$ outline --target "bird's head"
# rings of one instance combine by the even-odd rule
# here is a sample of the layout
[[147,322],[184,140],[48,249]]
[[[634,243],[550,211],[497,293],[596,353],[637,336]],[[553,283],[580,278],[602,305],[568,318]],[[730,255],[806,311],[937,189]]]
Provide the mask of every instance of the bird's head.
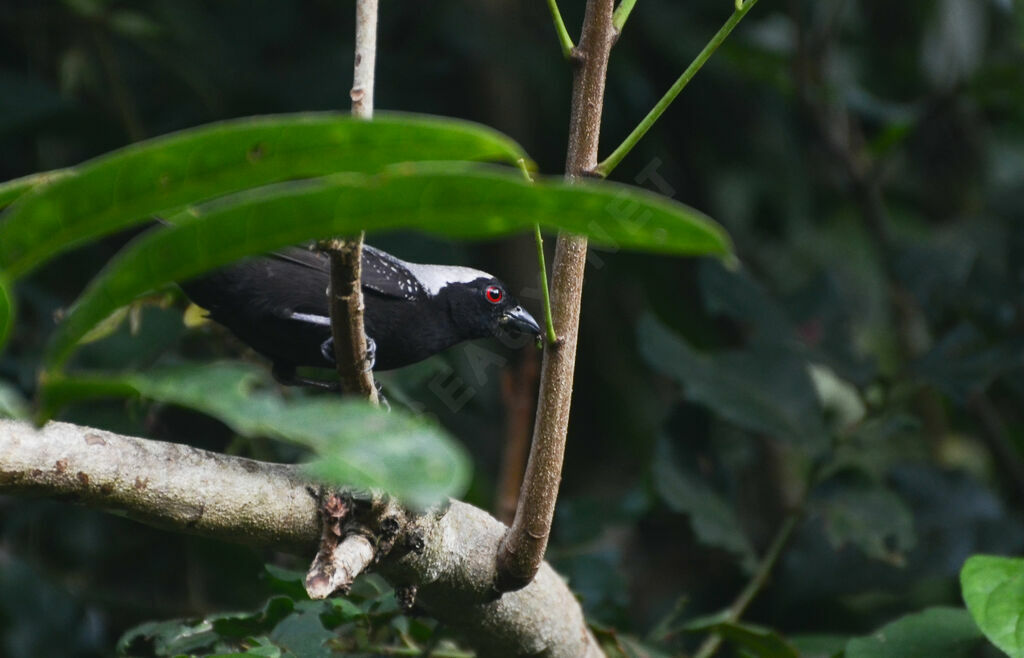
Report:
[[525,334],[535,338],[541,335],[540,327],[531,314],[521,305],[500,280],[486,273],[459,267],[461,276],[451,278],[439,292],[447,300],[452,320],[467,338],[479,338],[504,332]]

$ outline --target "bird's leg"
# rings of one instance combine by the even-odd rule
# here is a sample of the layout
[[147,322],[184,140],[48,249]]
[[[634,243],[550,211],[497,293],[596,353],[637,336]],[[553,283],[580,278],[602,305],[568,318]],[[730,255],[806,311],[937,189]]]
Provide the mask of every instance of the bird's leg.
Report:
[[[376,351],[376,343],[371,337],[366,337],[366,361],[364,365],[364,371],[370,371],[375,367]],[[321,344],[320,349],[322,355],[329,363],[334,364],[335,360],[333,344],[333,337],[330,337]]]
[[[366,360],[364,366],[364,371],[372,371],[375,365],[376,355],[376,343],[372,338],[366,337]],[[333,344],[333,337],[330,337],[321,344],[320,349],[322,355],[331,365],[335,363]],[[375,379],[373,381],[377,390],[379,403],[389,412],[391,408],[389,403],[383,394],[380,382]],[[296,379],[293,367],[291,370],[291,376],[294,381]],[[311,385],[319,385],[323,383],[310,384],[312,380],[304,380],[304,383],[308,383]],[[331,390],[339,391],[339,385],[334,385]],[[275,377],[278,377],[277,372],[275,364]],[[277,381],[282,381],[279,377]]]
[[336,392],[340,390],[340,384],[337,382],[329,382],[301,377],[297,375],[295,366],[288,364],[274,363],[272,369],[272,374],[275,380],[284,385],[289,386],[305,386]]

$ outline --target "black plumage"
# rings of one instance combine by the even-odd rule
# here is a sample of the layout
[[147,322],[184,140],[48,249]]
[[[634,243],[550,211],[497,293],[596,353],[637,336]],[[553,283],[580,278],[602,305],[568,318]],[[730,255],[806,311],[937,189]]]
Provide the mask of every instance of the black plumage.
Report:
[[[361,282],[365,301],[365,330],[374,347],[375,370],[389,370],[414,363],[463,341],[493,335],[505,329],[539,335],[540,330],[535,320],[506,290],[500,281],[486,272],[459,267],[410,263],[367,245],[363,249]],[[294,377],[296,366],[334,367],[326,290],[329,282],[329,260],[324,254],[300,248],[288,248],[268,255],[245,260],[180,284],[189,298],[243,341],[273,362],[275,376],[287,383],[311,383]]]

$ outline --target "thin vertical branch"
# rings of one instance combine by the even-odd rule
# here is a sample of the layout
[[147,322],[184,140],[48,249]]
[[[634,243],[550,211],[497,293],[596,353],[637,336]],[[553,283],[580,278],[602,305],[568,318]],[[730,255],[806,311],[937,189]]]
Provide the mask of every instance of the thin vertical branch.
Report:
[[[540,280],[545,318],[545,331],[548,342],[552,344],[557,343],[557,336],[555,332],[552,316],[550,295],[545,254],[543,244],[543,238],[539,224],[534,224],[534,230]],[[528,170],[525,159],[521,158],[516,162],[527,181],[533,182],[533,178]]]
[[539,270],[545,317],[546,336],[549,344],[555,344],[558,339],[554,328],[554,324],[552,315],[550,295],[547,274],[546,262],[543,244],[543,238],[539,224],[535,224],[534,228]]
[[[328,293],[335,361],[343,393],[356,393],[376,404],[378,397],[371,370],[368,366],[366,338],[364,324],[364,304],[361,286],[361,259],[364,231],[354,239],[330,241],[326,247],[331,263],[331,279]],[[355,47],[353,85],[350,93],[353,116],[368,120],[372,118],[374,105],[374,80],[376,52],[378,0],[356,0]]]
[[378,0],[356,0],[355,51],[353,85],[350,94],[352,102],[351,108],[353,116],[364,119],[372,118],[374,106],[374,89],[378,12]]
[[358,394],[376,404],[378,399],[372,373],[367,361],[367,346],[363,318],[365,306],[360,285],[362,234],[358,238],[350,240],[333,240],[321,245],[329,254],[331,266],[331,278],[328,292],[335,361],[342,392]]
[[[552,311],[558,343],[546,345],[542,365],[539,399],[532,446],[513,524],[503,538],[498,550],[496,587],[498,591],[511,591],[527,585],[536,574],[546,550],[560,481],[571,402],[587,241],[585,237],[560,233],[556,246],[552,280]],[[579,48],[574,51],[575,70],[566,169],[567,179],[574,180],[590,175],[596,165],[608,59],[615,35],[612,23],[613,0],[587,0]]]

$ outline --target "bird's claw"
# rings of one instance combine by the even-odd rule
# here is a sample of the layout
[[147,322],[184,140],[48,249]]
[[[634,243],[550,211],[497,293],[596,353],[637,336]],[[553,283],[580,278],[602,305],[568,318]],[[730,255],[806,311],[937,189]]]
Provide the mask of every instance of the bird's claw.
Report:
[[374,340],[367,336],[366,339],[366,359],[364,368],[364,372],[372,371],[375,365],[376,359],[376,344]]
[[[366,372],[372,371],[375,365],[376,353],[376,343],[372,338],[366,337],[366,356],[363,371]],[[333,337],[326,339],[321,345],[320,348],[321,355],[331,364],[335,364],[336,360],[334,354],[334,342]]]

